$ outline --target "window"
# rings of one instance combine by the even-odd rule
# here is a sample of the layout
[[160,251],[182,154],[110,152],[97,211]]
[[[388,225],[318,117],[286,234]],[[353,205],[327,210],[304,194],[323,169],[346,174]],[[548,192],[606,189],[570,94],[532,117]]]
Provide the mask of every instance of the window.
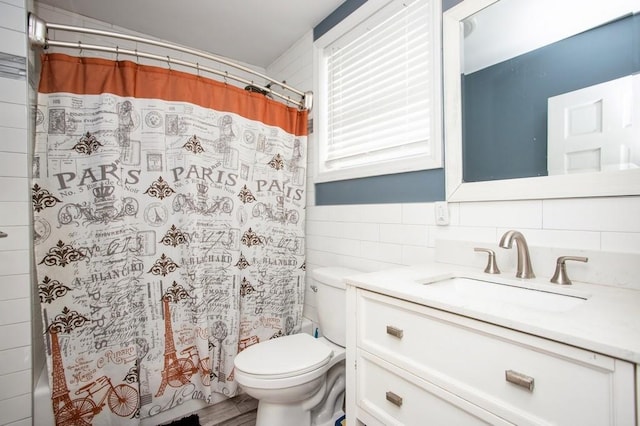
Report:
[[441,131],[440,0],[418,0],[410,1],[388,0],[369,0],[315,42],[315,79],[318,106],[315,111],[317,156],[316,182],[322,182],[437,168],[442,166]]

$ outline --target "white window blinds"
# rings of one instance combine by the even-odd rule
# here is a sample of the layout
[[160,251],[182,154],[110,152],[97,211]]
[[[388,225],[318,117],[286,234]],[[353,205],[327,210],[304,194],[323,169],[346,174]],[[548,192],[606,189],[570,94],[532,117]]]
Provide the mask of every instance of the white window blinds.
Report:
[[[441,165],[439,140],[435,141],[434,125],[440,114],[434,115],[434,108],[440,109],[439,84],[439,37],[433,37],[439,26],[434,29],[433,2],[438,0],[417,0],[411,3],[394,2],[379,10],[363,22],[324,48],[327,103],[325,137],[321,154],[321,170],[332,171],[370,166],[368,171],[356,173],[355,177],[437,167]],[[396,163],[395,167],[383,167],[388,163]]]

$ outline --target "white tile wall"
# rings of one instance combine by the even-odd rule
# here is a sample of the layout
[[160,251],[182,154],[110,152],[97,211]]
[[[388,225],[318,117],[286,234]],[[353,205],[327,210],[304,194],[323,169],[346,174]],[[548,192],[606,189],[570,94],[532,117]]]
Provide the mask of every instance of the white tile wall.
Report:
[[27,177],[27,153],[13,153],[5,152],[2,156],[2,160],[0,160],[0,167],[3,167],[2,173],[4,176],[11,177]]
[[15,6],[23,8],[25,3],[24,0],[1,0],[0,2],[2,3],[6,3],[6,4]]
[[0,269],[3,275],[11,275],[30,274],[30,255],[28,250],[9,250],[0,252]]
[[0,352],[0,358],[2,361],[0,364],[0,376],[14,372],[25,371],[31,367],[31,352],[29,347],[25,346],[26,347],[13,348]]
[[2,101],[8,103],[13,103],[21,105],[24,105],[25,101],[26,85],[26,81],[16,79],[2,78],[0,81],[0,93],[3,93]]
[[543,218],[545,228],[552,229],[566,229],[583,231],[596,229],[606,232],[623,232],[640,233],[640,205],[638,197],[616,197],[614,198],[550,200],[544,201]]
[[0,275],[0,301],[7,301],[17,299],[30,297],[31,294],[30,289],[30,277],[26,274],[22,274],[18,275]]
[[601,238],[600,240],[602,251],[638,253],[640,245],[640,233],[622,232],[607,232],[601,234]]
[[27,130],[24,128],[19,128],[3,127],[0,131],[2,133],[2,137],[0,140],[0,152],[27,153],[27,146],[24,142],[27,138]]
[[[30,203],[26,201],[16,202],[11,201],[7,202],[3,201],[0,211],[0,226],[28,225],[30,222],[29,212],[30,207]],[[0,158],[5,154],[0,151]],[[0,136],[2,133],[2,129],[0,129]]]
[[21,323],[30,321],[31,314],[30,309],[30,300],[29,296],[24,298],[19,298],[10,300],[0,301],[0,326],[11,324]]
[[15,372],[0,376],[0,400],[7,399],[31,393],[31,389],[30,370],[22,370],[24,371]]
[[4,238],[0,239],[0,251],[15,250],[28,250],[31,244],[29,230],[28,226],[5,226],[1,228],[8,236]]
[[[3,188],[0,192],[0,202],[28,202],[30,194],[26,191],[28,188],[28,182],[26,177],[4,177],[0,176],[0,188]],[[0,167],[2,167],[4,162],[3,160],[4,154],[0,159]]]
[[[17,56],[26,57],[26,36],[24,32],[18,31],[11,29],[0,27],[0,52],[8,53]],[[12,6],[5,3],[0,4],[0,10],[4,11],[6,9],[14,8]]]
[[313,89],[309,77],[312,73],[313,52],[310,48],[313,38],[311,30],[270,66],[268,75],[272,77],[277,78],[281,81],[285,80],[287,84],[303,91],[308,91]]
[[26,105],[13,103],[1,102],[0,105],[0,127],[5,127],[23,129],[27,129],[27,124]]
[[[30,394],[25,394],[7,399],[0,399],[0,424],[4,425],[25,424],[30,424],[31,420],[30,416],[32,399]],[[29,417],[25,417],[25,413],[29,413]]]
[[0,352],[9,349],[28,346],[30,343],[31,334],[30,323],[26,322],[5,325],[0,327]]
[[5,4],[3,6],[3,12],[0,16],[0,27],[10,29],[19,32],[24,32],[26,28],[26,19],[24,19],[24,4],[17,5]]
[[[435,259],[436,241],[440,239],[481,242],[497,245],[500,236],[508,229],[517,229],[523,232],[531,246],[561,248],[569,254],[572,250],[588,250],[640,254],[640,197],[616,197],[610,198],[461,203],[449,204],[450,226],[436,226],[433,203],[333,206],[315,206],[313,186],[314,137],[310,134],[309,143],[308,191],[307,198],[307,271],[320,266],[337,265],[368,271],[403,265],[409,265]],[[313,86],[312,53],[312,35],[308,34],[267,69],[267,74],[293,82],[309,91]],[[315,293],[306,291],[305,316],[317,321]],[[505,261],[511,261],[511,253],[504,253]],[[554,266],[544,266],[537,269],[545,271]]]
[[[29,188],[27,84],[25,80],[0,78],[0,230],[9,236],[0,240],[0,425],[31,424],[31,396],[32,374],[31,338],[31,271],[30,254],[31,236],[30,231]],[[24,0],[1,0],[0,5],[0,52],[26,57],[26,10]]]

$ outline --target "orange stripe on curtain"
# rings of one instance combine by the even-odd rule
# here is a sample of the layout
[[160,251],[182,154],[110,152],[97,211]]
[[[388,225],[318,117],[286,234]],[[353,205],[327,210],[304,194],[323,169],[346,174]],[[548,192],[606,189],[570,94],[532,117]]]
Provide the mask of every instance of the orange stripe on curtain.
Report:
[[207,78],[183,72],[145,65],[141,65],[130,61],[114,61],[105,59],[78,57],[57,53],[43,55],[39,92],[44,93],[64,92],[78,94],[95,94],[108,93],[125,97],[157,99],[192,103],[207,108],[239,114],[244,117],[278,127],[297,136],[307,136],[307,121],[308,111],[290,107],[259,94]]

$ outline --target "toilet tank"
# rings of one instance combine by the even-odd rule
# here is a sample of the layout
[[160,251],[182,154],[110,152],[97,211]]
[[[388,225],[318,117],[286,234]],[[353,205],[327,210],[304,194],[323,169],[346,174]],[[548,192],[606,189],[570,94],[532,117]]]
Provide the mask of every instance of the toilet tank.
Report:
[[316,297],[318,318],[321,332],[323,336],[332,342],[345,348],[346,344],[345,327],[346,329],[346,287],[344,281],[347,276],[358,274],[363,272],[343,267],[324,267],[315,269],[311,272],[312,286],[317,290]]

